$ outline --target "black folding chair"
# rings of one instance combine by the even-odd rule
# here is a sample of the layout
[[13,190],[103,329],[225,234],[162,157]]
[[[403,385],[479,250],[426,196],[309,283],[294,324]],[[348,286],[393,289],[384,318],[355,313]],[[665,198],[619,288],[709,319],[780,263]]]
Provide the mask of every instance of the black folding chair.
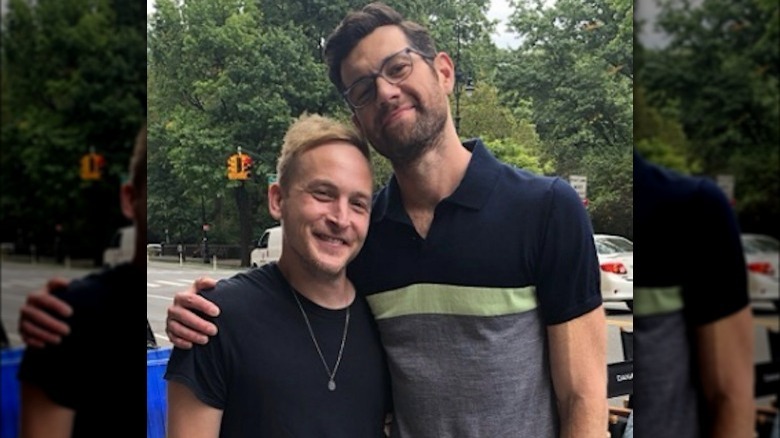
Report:
[[0,349],[9,347],[10,345],[4,326],[0,320]]
[[[608,371],[607,394],[608,398],[612,398],[627,395],[630,397],[633,393],[633,360],[626,361],[608,364]],[[620,438],[625,430],[628,416],[632,410],[629,405],[625,408],[609,407],[609,416],[608,431],[613,438]]]
[[148,320],[147,318],[147,349],[153,349],[158,347],[157,343],[152,329]]
[[624,327],[620,327],[620,333],[622,348],[623,350],[624,360],[631,361],[633,360],[633,335],[634,335],[633,331],[627,331]]

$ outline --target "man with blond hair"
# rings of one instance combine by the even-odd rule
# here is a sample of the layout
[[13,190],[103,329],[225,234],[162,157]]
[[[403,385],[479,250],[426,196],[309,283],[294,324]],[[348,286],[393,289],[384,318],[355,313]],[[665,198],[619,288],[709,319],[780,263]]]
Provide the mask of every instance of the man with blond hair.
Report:
[[281,221],[283,232],[282,254],[280,260],[218,282],[215,289],[203,295],[223,309],[218,317],[210,319],[220,331],[209,344],[189,350],[174,348],[167,369],[169,414],[168,437],[253,437],[258,436],[383,437],[384,420],[389,408],[389,378],[373,318],[363,297],[359,296],[346,274],[346,265],[359,253],[367,233],[371,208],[372,174],[366,142],[352,128],[322,116],[304,115],[291,125],[285,137],[277,167],[279,180],[268,188],[269,210],[274,219]]

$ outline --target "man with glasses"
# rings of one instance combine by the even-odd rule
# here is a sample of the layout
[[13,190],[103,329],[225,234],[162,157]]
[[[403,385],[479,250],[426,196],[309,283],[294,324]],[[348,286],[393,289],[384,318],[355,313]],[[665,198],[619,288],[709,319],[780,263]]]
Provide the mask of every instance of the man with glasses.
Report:
[[[327,40],[326,54],[330,78],[352,108],[352,119],[380,154],[390,159],[395,173],[388,185],[375,195],[370,230],[363,248],[347,270],[357,290],[366,296],[379,329],[390,367],[395,413],[392,431],[394,436],[433,437],[497,436],[540,437],[603,437],[607,429],[606,376],[606,323],[601,301],[598,265],[590,221],[576,192],[563,179],[537,176],[496,161],[479,139],[460,143],[450,111],[448,97],[455,85],[455,65],[446,53],[438,52],[427,30],[379,2],[349,14]],[[189,309],[216,316],[220,309],[194,292],[196,287],[207,287],[214,282],[202,281],[176,296],[168,314],[167,331],[172,342],[183,349],[206,341],[217,329]]]

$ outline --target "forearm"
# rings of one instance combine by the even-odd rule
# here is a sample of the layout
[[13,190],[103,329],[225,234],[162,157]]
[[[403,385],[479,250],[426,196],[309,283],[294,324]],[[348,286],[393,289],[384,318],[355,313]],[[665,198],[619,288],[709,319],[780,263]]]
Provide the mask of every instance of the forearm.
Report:
[[560,438],[603,438],[607,431],[608,411],[607,400],[606,329],[605,314],[602,306],[568,322],[548,327],[548,337],[550,348],[551,374],[556,395],[560,427]]
[[708,416],[711,420],[710,429],[712,438],[750,438],[754,437],[755,425],[755,403],[753,398],[748,394],[731,393],[729,394],[719,394],[712,399],[708,404]]
[[559,400],[558,405],[560,420],[560,438],[604,438],[607,430],[607,426],[608,408],[606,398],[577,396],[570,396],[563,400]]
[[707,409],[706,418],[710,420],[711,437],[750,438],[754,437],[755,423],[754,374],[752,324],[752,313],[749,307],[718,321],[698,328],[697,332],[701,385]]

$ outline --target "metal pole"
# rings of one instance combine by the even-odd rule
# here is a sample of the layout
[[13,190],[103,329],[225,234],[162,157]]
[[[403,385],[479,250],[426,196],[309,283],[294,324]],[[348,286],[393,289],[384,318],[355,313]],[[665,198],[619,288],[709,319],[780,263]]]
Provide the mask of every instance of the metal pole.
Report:
[[206,217],[204,196],[201,194],[202,216],[202,229],[203,233],[202,250],[202,255],[204,263],[208,263],[209,259],[208,258],[208,237],[207,233],[208,233],[206,226]]
[[456,21],[457,45],[456,55],[455,78],[455,98],[456,102],[455,115],[455,123],[456,131],[459,132],[460,124],[460,114],[459,103],[461,87],[460,86],[461,79],[460,64],[460,20]]

